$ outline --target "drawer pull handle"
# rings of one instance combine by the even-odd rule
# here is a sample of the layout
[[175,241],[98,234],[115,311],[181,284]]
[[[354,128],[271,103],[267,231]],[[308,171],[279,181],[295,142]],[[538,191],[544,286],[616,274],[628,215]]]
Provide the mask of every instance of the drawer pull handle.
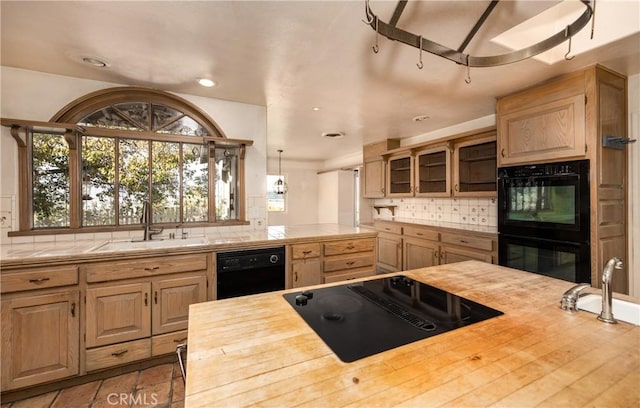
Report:
[[311,254],[313,252],[310,250],[305,250],[301,252],[305,255]]
[[156,266],[152,267],[145,267],[144,270],[147,271],[151,271],[158,270],[159,268],[159,266]]
[[464,243],[467,244],[468,242],[468,241],[461,239],[459,241],[460,243]]
[[120,357],[127,353],[129,351],[126,349],[124,350],[112,353],[110,354],[115,357]]
[[504,159],[505,155],[504,148],[502,149],[501,150],[501,155]]
[[187,337],[183,337],[185,338],[178,339],[174,339],[173,342],[176,343],[182,343],[186,341],[187,339]]
[[354,264],[356,262],[352,261],[347,262],[345,263],[350,266]]
[[345,248],[349,250],[355,249],[356,248],[352,245],[350,245]]
[[417,233],[416,234],[416,235],[421,236],[424,234],[419,232]]
[[383,228],[388,231],[391,229],[387,227]]
[[40,284],[46,281],[48,281],[51,279],[47,277],[46,278],[42,278],[30,279],[29,282],[32,283],[36,284]]
[[73,302],[72,301],[70,310],[72,317],[75,317],[76,305],[76,304],[77,303]]

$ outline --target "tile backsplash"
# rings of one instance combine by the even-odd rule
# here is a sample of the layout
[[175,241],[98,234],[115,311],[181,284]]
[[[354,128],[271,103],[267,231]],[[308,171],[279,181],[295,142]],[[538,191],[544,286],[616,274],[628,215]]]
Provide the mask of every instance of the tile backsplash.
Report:
[[[386,198],[374,200],[373,205],[380,206],[395,205],[395,217],[422,220],[457,223],[471,225],[497,226],[497,202],[495,198]],[[373,219],[388,218],[392,215],[390,209],[380,209],[380,214],[373,210]]]

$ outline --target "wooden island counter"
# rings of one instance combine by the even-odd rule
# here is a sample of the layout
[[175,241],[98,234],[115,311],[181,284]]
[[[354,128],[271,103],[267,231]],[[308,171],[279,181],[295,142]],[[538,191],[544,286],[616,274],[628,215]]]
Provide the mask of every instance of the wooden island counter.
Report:
[[474,261],[401,272],[407,276],[502,311],[504,315],[416,342],[349,363],[343,363],[277,292],[191,305],[189,314],[187,379],[185,407],[261,406],[280,407],[404,406],[413,407],[451,406],[601,406],[636,407],[640,405],[640,327],[625,323],[610,325],[597,321],[595,315],[587,312],[570,313],[559,309],[559,299],[572,283]]

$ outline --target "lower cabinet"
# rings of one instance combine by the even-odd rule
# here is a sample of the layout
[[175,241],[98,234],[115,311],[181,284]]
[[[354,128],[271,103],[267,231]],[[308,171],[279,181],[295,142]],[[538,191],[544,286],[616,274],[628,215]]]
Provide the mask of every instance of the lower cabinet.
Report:
[[369,276],[375,274],[375,268],[376,238],[356,238],[346,240],[313,242],[309,243],[292,244],[287,250],[289,262],[290,287],[294,288],[335,282]]
[[391,272],[403,270],[402,243],[402,236],[394,233],[379,232],[377,240],[377,265],[380,272]]
[[2,326],[2,390],[15,389],[64,378],[79,374],[79,290],[71,289],[42,294],[25,294],[21,296],[4,298],[1,304]]
[[422,239],[412,238],[408,238],[404,238],[403,242],[404,268],[406,270],[421,268],[437,265],[440,263],[439,256],[439,243]]

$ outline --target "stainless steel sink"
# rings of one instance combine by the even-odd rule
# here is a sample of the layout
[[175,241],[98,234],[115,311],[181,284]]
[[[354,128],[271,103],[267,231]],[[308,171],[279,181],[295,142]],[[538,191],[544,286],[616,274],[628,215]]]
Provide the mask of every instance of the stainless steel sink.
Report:
[[200,237],[194,237],[183,239],[155,240],[141,241],[109,241],[99,246],[88,251],[90,252],[99,252],[122,251],[149,249],[170,248],[192,246],[207,245],[209,242],[206,237],[202,236]]
[[[638,304],[614,298],[612,301],[613,316],[618,320],[630,323],[635,325],[640,326],[640,304]],[[595,314],[600,314],[602,307],[602,296],[599,294],[588,294],[578,299],[577,304],[577,308]]]

